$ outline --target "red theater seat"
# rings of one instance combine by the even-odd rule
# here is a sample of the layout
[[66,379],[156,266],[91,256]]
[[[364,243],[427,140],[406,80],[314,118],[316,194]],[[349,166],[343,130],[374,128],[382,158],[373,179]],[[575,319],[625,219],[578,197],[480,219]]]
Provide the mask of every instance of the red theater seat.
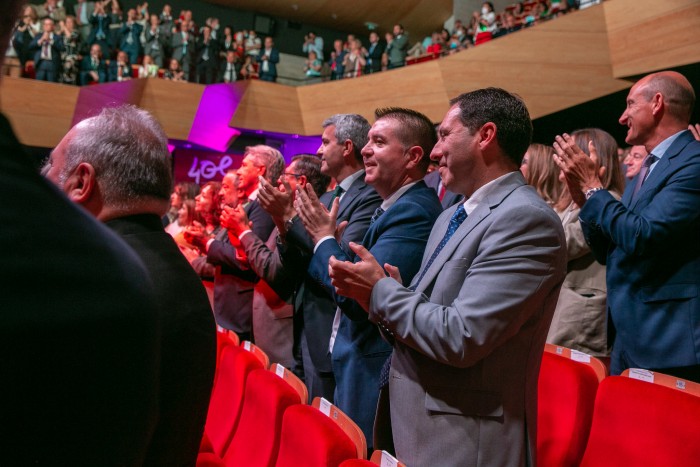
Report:
[[335,467],[340,465],[344,460],[357,458],[358,448],[354,442],[334,419],[323,413],[315,407],[304,405],[296,405],[288,408],[283,417],[281,441],[276,467]]
[[205,429],[205,434],[210,441],[215,454],[221,457],[226,450],[239,418],[242,405],[245,385],[248,374],[253,370],[262,368],[260,361],[252,354],[239,347],[229,345],[223,348],[219,367],[210,402]]
[[538,411],[537,460],[539,465],[564,467],[569,466],[578,466],[586,446],[592,418],[595,398],[598,385],[598,380],[594,369],[588,365],[557,354],[545,351],[543,355],[538,384]]
[[635,466],[656,467],[696,465],[700,457],[700,397],[660,385],[620,376],[610,376],[599,385],[590,436],[581,465],[585,467],[618,466]]
[[370,460],[356,459],[345,460],[339,467],[372,467],[378,465],[384,467],[407,467],[402,463],[385,451],[377,450],[373,452]]
[[261,363],[265,369],[269,368],[270,362],[268,355],[259,347],[249,341],[244,341],[241,345],[245,350],[253,354]]
[[235,432],[224,457],[224,463],[228,466],[268,467],[275,464],[279,447],[283,415],[288,408],[303,402],[298,392],[281,377],[270,371],[260,369],[252,371],[247,379],[243,406],[240,418]]

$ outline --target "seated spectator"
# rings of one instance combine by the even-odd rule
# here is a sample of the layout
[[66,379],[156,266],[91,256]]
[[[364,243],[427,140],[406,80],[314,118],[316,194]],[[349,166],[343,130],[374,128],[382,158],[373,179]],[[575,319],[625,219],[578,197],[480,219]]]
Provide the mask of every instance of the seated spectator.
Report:
[[230,83],[237,81],[237,58],[235,50],[228,50],[226,53],[226,58],[225,62],[221,65],[219,73],[219,77],[218,82]]
[[138,78],[153,78],[158,77],[159,68],[157,64],[156,65],[150,55],[144,55],[142,65],[139,66],[138,71]]
[[494,37],[500,36],[514,32],[518,31],[522,28],[522,24],[517,21],[515,16],[511,13],[505,13],[503,23],[501,28],[497,32]]
[[103,83],[107,81],[107,66],[102,57],[102,50],[99,44],[96,43],[91,46],[89,56],[84,58],[81,63],[80,80],[79,79],[81,85],[85,85],[93,83]]
[[433,32],[431,36],[431,43],[426,48],[426,53],[438,55],[442,53],[443,47],[443,42],[442,37],[440,32]]
[[305,62],[304,66],[304,70],[307,78],[314,78],[321,77],[321,72],[323,65],[321,60],[317,56],[316,52],[312,49],[308,54],[308,58]]
[[42,21],[43,27],[43,34],[35,36],[30,45],[30,50],[33,54],[34,65],[36,72],[36,79],[45,81],[58,82],[62,69],[62,64],[61,55],[64,50],[64,46],[62,37],[54,32],[55,27],[54,22],[51,18],[46,18]]
[[361,42],[355,38],[350,44],[349,52],[345,54],[344,58],[343,67],[345,71],[344,78],[352,78],[360,76],[366,63],[366,60],[361,50]]
[[[607,339],[607,302],[606,267],[597,262],[584,236],[579,219],[580,208],[573,201],[566,189],[563,194],[554,207],[562,221],[564,227],[568,257],[567,274],[562,287],[547,338],[548,343],[569,347],[596,357],[606,357],[610,355]],[[611,135],[599,129],[585,129],[573,132],[572,136],[579,147],[589,156],[589,141],[593,142],[598,154],[598,169],[604,189],[611,193],[615,198],[620,199],[624,185],[617,158],[617,143]],[[561,184],[566,184],[562,171],[558,177]],[[551,152],[548,159],[550,164],[556,167]]]
[[120,82],[130,80],[133,75],[132,68],[127,53],[123,51],[119,51],[115,60],[110,63],[109,70],[108,81],[113,82]]
[[169,66],[164,75],[164,79],[180,82],[185,82],[185,73],[181,68],[179,63],[177,59],[173,58],[169,61]]
[[254,58],[250,55],[246,55],[242,66],[240,72],[242,79],[246,80],[249,79],[256,79],[259,77],[257,69],[257,65],[254,62]]
[[63,67],[60,81],[66,84],[78,85],[78,76],[79,70],[78,66],[81,59],[83,45],[80,33],[74,16],[69,15],[60,25],[62,39],[64,44],[64,51],[62,56],[63,62]]

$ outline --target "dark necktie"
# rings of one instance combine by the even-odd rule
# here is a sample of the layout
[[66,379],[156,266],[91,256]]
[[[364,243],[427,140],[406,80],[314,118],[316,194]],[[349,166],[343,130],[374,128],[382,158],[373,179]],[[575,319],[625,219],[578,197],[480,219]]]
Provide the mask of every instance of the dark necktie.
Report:
[[645,159],[639,172],[631,200],[633,201],[635,200],[640,189],[647,177],[651,166],[658,158],[652,154],[649,154]]
[[335,199],[340,197],[343,193],[344,189],[339,185],[338,184],[334,190],[333,189],[332,196],[327,207],[329,209],[331,208]]
[[467,213],[463,205],[460,205],[451,217],[447,230],[444,236],[433,253],[423,269],[418,279],[411,288],[411,290],[415,290],[415,289],[440,252],[448,242],[449,240],[454,234],[467,217]]
[[370,221],[370,227],[372,226],[385,211],[380,207],[378,207],[375,211]]

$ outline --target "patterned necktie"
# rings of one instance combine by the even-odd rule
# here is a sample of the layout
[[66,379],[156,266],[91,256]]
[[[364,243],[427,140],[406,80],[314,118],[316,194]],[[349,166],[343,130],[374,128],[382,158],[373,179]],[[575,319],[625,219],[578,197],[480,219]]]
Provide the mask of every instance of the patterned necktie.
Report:
[[454,234],[467,217],[467,213],[463,205],[460,205],[451,217],[447,230],[444,236],[433,253],[423,269],[418,279],[411,288],[411,290],[415,290],[415,289],[440,252],[448,242],[449,240]]
[[640,189],[647,177],[651,166],[658,158],[654,154],[649,154],[643,162],[642,166],[638,175],[634,190],[632,196],[632,201],[635,200]]
[[375,211],[370,221],[370,227],[372,226],[385,211],[380,207],[378,207]]

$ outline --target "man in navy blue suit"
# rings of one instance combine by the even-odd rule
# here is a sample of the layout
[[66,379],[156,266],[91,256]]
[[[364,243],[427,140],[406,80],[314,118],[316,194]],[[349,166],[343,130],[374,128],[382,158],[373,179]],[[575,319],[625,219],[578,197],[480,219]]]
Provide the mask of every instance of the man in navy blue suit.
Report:
[[556,161],[565,174],[572,197],[581,206],[580,219],[585,236],[598,260],[607,266],[608,307],[614,328],[611,373],[618,374],[628,368],[644,368],[700,382],[700,234],[700,144],[687,129],[695,99],[693,88],[685,77],[675,72],[661,72],[645,76],[631,88],[620,123],[629,127],[625,142],[631,145],[644,145],[648,153],[640,172],[628,186],[620,202],[604,189],[598,175],[595,148],[590,145],[592,157],[588,159],[566,133],[555,140]]
[[[362,150],[366,173],[365,181],[377,191],[384,202],[376,209],[362,243],[382,264],[389,263],[399,267],[407,286],[418,271],[426,244],[432,228],[442,209],[435,191],[428,187],[423,180],[429,164],[429,155],[436,141],[436,135],[431,121],[422,114],[408,109],[389,108],[376,110],[376,121],[369,132],[369,141]],[[357,422],[363,431],[371,447],[375,414],[379,395],[379,380],[382,367],[391,354],[391,345],[382,339],[377,326],[369,321],[367,313],[358,302],[336,294],[328,274],[328,264],[331,257],[343,260],[351,260],[353,255],[346,253],[334,236],[339,203],[335,200],[329,213],[317,200],[312,190],[299,192],[295,206],[315,246],[308,272],[314,280],[321,283],[333,297],[338,308],[331,338],[333,372],[336,379],[335,404]]]
[[37,34],[30,44],[30,48],[33,52],[33,56],[36,72],[36,79],[46,81],[57,82],[62,62],[60,53],[64,51],[64,45],[61,36],[54,32],[54,21],[50,18],[43,19],[43,35]]

